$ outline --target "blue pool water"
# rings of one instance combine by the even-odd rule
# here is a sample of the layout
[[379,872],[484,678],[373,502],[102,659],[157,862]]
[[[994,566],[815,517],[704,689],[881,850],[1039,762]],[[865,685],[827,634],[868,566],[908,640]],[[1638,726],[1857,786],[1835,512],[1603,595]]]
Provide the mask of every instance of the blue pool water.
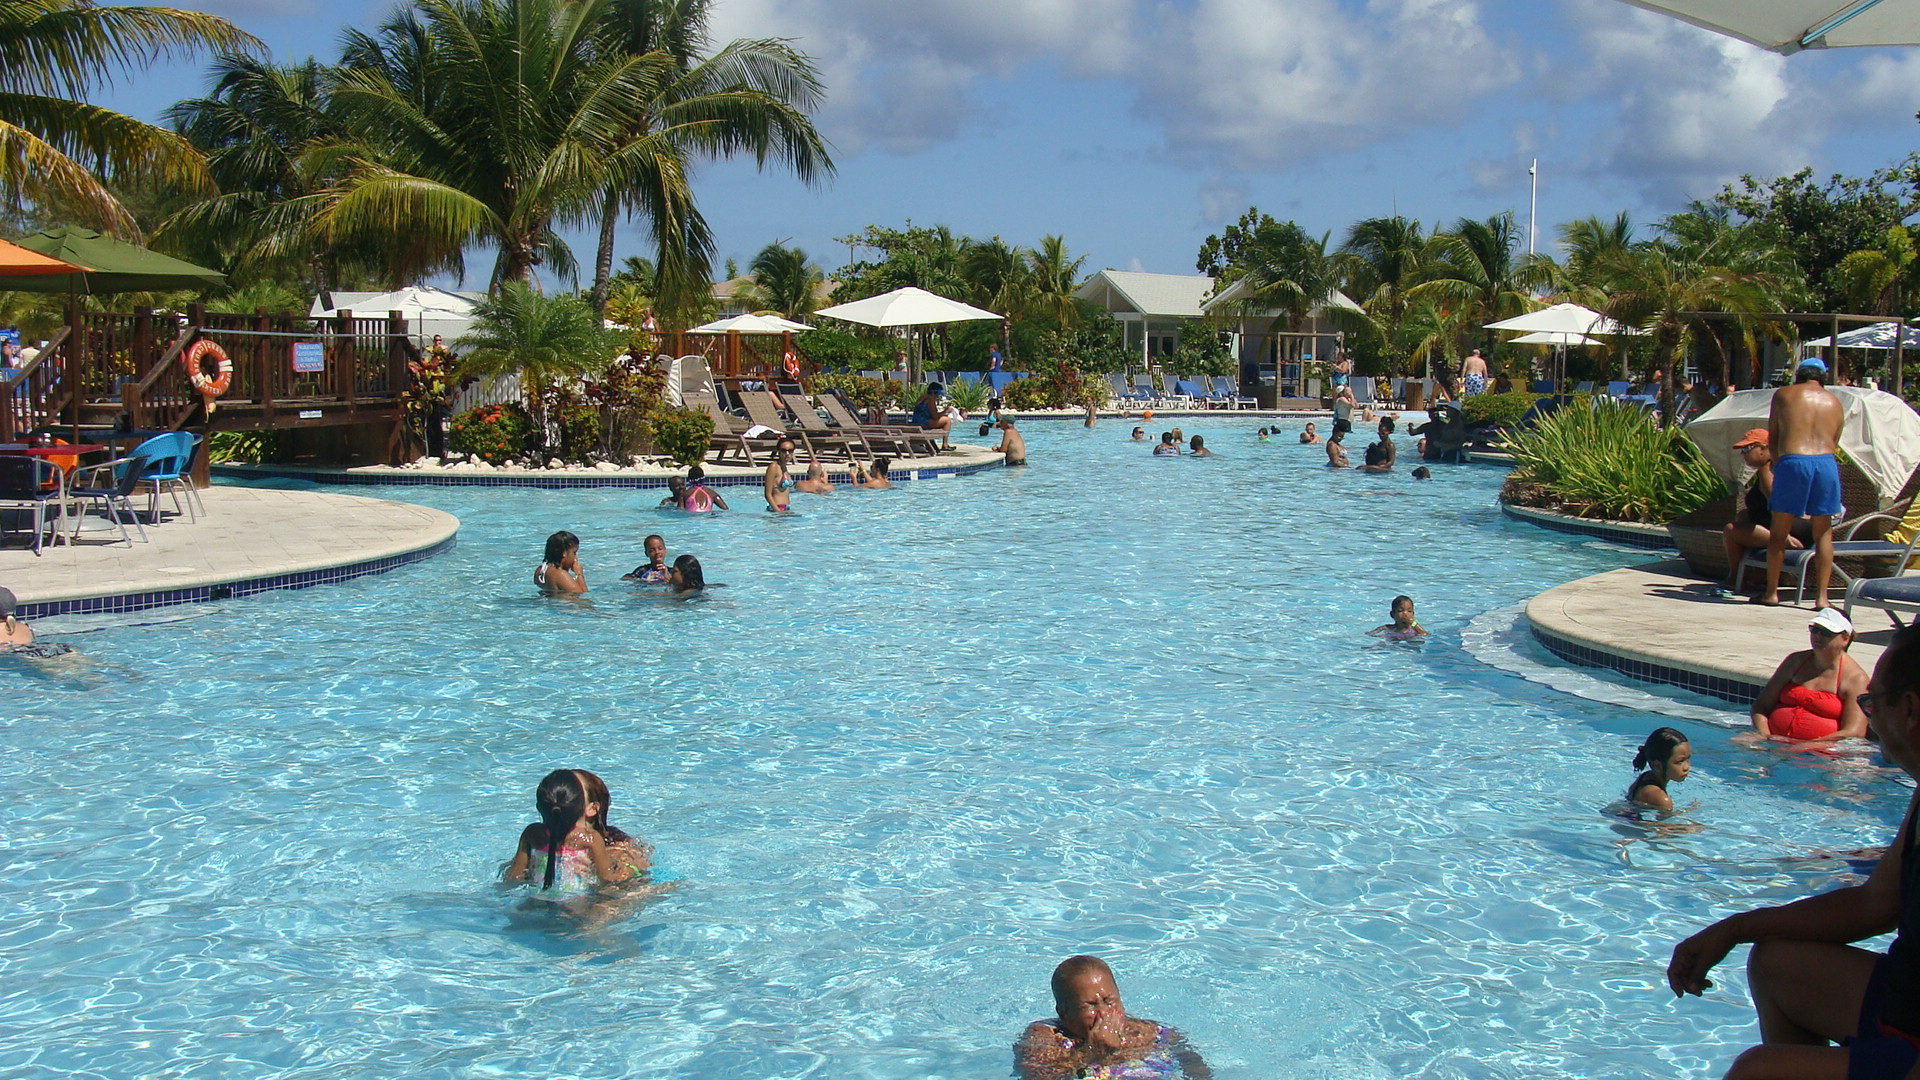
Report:
[[[464,523],[453,551],[388,576],[153,615],[156,622],[63,633],[91,658],[81,671],[5,667],[0,772],[0,1076],[1001,1077],[1022,1024],[1050,1012],[1045,977],[1064,955],[1091,950],[1112,960],[1132,1012],[1181,1026],[1223,1077],[1713,1076],[1755,1035],[1737,963],[1704,1000],[1675,1005],[1660,981],[1670,943],[1713,916],[1849,881],[1855,867],[1821,854],[1885,842],[1908,790],[1872,755],[1785,756],[1736,746],[1726,728],[1682,722],[1694,739],[1698,832],[1660,837],[1602,813],[1630,780],[1632,747],[1667,719],[1565,695],[1479,663],[1460,647],[1475,616],[1637,556],[1507,520],[1496,511],[1497,470],[1445,467],[1433,483],[1328,473],[1317,449],[1255,442],[1247,420],[1184,422],[1221,452],[1215,460],[1153,459],[1116,424],[1025,424],[1034,467],[797,501],[798,518],[772,520],[746,488],[731,515],[666,516],[651,492],[404,488],[372,492],[453,511]],[[615,822],[655,843],[676,890],[590,925],[518,919],[490,882],[531,813],[534,783],[553,766],[591,767],[612,785]],[[617,582],[655,530],[730,587],[678,604]],[[547,532],[581,533],[591,604],[537,599],[528,580]],[[1414,595],[1431,641],[1400,647],[1365,639],[1399,591]]]

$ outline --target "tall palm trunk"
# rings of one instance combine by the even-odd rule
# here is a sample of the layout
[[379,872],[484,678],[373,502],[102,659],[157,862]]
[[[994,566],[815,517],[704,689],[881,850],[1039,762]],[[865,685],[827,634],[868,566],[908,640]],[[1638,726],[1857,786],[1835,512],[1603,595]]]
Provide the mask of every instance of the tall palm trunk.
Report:
[[609,190],[603,199],[599,240],[596,256],[595,273],[590,299],[595,314],[604,318],[605,309],[609,293],[614,253],[615,233],[619,208],[619,197],[617,192]]

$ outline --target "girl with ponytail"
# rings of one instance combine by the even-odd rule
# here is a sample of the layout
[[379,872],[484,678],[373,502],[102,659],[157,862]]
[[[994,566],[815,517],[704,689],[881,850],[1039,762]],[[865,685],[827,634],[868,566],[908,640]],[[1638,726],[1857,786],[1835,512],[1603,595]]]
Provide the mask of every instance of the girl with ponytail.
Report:
[[604,780],[588,770],[574,770],[580,780],[589,806],[597,806],[598,812],[585,818],[587,825],[599,833],[612,850],[616,858],[628,864],[636,875],[650,868],[651,846],[607,822],[607,814],[610,804],[610,792]]
[[555,770],[542,779],[535,798],[541,821],[524,827],[515,855],[504,874],[504,880],[513,883],[534,881],[543,892],[582,892],[602,883],[625,881],[633,875],[634,867],[617,856],[600,832],[588,823],[605,812],[603,805],[590,800],[579,774],[571,770]]
[[1652,732],[1638,750],[1633,762],[1635,768],[1644,770],[1629,787],[1628,800],[1635,805],[1671,814],[1674,806],[1666,787],[1670,783],[1684,781],[1690,773],[1691,746],[1685,735],[1672,727],[1662,727]]

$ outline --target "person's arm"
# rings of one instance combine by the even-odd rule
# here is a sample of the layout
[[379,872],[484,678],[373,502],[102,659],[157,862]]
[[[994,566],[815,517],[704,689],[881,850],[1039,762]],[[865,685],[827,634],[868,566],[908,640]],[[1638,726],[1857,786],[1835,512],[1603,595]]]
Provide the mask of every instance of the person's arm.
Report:
[[706,488],[707,491],[713,505],[722,510],[726,510],[730,509],[725,501],[714,488]]
[[1080,1055],[1064,1046],[1052,1027],[1042,1022],[1035,1022],[1029,1026],[1014,1048],[1016,1074],[1022,1080],[1073,1080],[1079,1069]]
[[778,504],[774,498],[779,484],[775,476],[779,466],[776,462],[768,466],[763,481],[763,496],[770,509],[778,509]]
[[1762,735],[1772,735],[1767,717],[1779,705],[1779,697],[1788,683],[1791,672],[1797,668],[1802,654],[1796,651],[1783,660],[1756,699],[1750,714],[1753,730]]
[[1197,1050],[1193,1048],[1184,1035],[1176,1029],[1170,1029],[1170,1043],[1172,1052],[1182,1071],[1182,1075],[1188,1080],[1213,1080],[1213,1074]]
[[1901,854],[1906,845],[1908,826],[1905,822],[1865,883],[1820,894],[1783,906],[1756,909],[1722,919],[1676,945],[1667,972],[1668,985],[1677,997],[1688,993],[1697,996],[1713,985],[1705,975],[1738,944],[1780,939],[1847,944],[1894,930],[1898,922],[1900,903],[1899,889]]
[[636,870],[633,866],[617,857],[602,835],[596,829],[586,828],[587,850],[598,879],[610,883],[624,881],[632,877]]
[[511,883],[525,882],[530,866],[530,855],[536,831],[541,830],[542,826],[530,824],[524,828],[518,841],[515,855],[504,872],[502,880]]
[[1865,738],[1868,730],[1867,718],[1858,703],[1858,696],[1865,692],[1869,681],[1868,673],[1850,658],[1843,655],[1840,675],[1837,681],[1837,692],[1843,705],[1838,729],[1832,738]]

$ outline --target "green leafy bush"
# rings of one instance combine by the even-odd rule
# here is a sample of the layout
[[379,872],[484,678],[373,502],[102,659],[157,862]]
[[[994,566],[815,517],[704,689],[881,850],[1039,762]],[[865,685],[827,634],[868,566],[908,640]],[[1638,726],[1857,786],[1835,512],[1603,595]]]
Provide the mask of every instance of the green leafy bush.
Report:
[[454,452],[474,455],[496,466],[523,452],[533,431],[533,424],[526,410],[517,403],[501,403],[477,407],[453,417],[449,434],[449,449]]
[[691,466],[702,461],[708,453],[714,425],[712,418],[702,411],[671,407],[658,410],[651,421],[655,449],[681,465]]
[[984,381],[976,380],[972,381],[960,380],[946,386],[946,395],[953,405],[966,412],[970,413],[984,410],[990,397],[990,389]]
[[1463,398],[1460,403],[1466,424],[1470,426],[1492,423],[1504,427],[1512,427],[1529,408],[1540,399],[1541,395],[1520,391],[1511,391],[1506,393],[1482,394]]
[[588,461],[599,442],[601,431],[600,407],[585,403],[571,403],[555,411],[554,415],[559,434],[559,453],[564,460],[579,462]]
[[259,463],[273,460],[279,448],[279,431],[214,431],[209,435],[208,444],[209,461],[213,463]]
[[1583,405],[1569,405],[1508,437],[1508,447],[1518,464],[1508,485],[1518,493],[1530,487],[1550,492],[1566,511],[1583,516],[1661,525],[1726,495],[1726,486],[1691,441],[1680,433],[1659,429],[1650,412],[1633,404],[1598,398]]
[[1024,411],[1061,408],[1066,402],[1064,389],[1056,380],[1049,378],[1026,378],[1016,380],[1007,386],[1002,395],[1003,403],[1008,410]]
[[822,369],[845,367],[855,370],[883,370],[893,365],[893,343],[886,339],[865,337],[851,332],[825,327],[795,337],[807,359]]
[[816,394],[836,388],[861,408],[884,407],[893,408],[901,405],[906,389],[905,384],[894,380],[868,378],[854,374],[824,373],[813,376],[809,381],[809,389]]

